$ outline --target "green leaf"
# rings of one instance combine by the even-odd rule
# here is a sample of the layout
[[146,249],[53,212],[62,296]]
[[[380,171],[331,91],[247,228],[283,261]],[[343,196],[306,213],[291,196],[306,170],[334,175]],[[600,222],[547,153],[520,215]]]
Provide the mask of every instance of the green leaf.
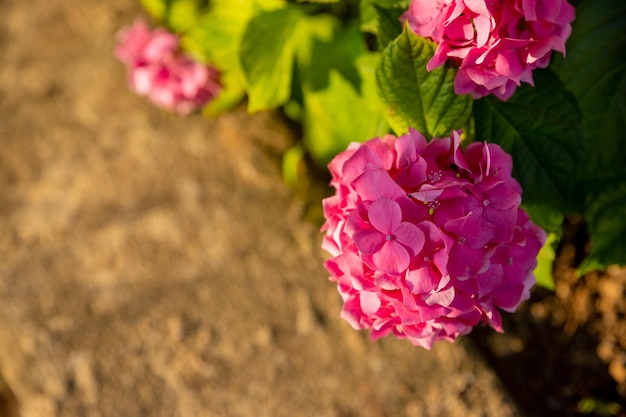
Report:
[[278,107],[286,102],[290,98],[293,67],[297,46],[300,40],[298,26],[303,15],[300,9],[292,6],[260,13],[249,22],[243,36],[240,54],[241,63],[246,79],[249,98],[248,111],[253,112]]
[[477,100],[474,104],[474,112],[477,140],[498,143],[506,151],[513,156],[513,174],[521,184],[524,190],[524,204],[549,206],[563,212],[580,210],[580,202],[574,188],[583,143],[580,128],[580,118],[575,99],[565,90],[554,74],[545,70],[534,73],[536,87],[525,85],[519,88],[515,95],[507,102],[502,102],[492,96]]
[[538,204],[534,205],[524,204],[523,208],[527,213],[533,222],[545,230],[546,232],[558,235],[560,237],[562,233],[563,222],[565,217],[563,211],[551,206],[544,204]]
[[333,69],[341,73],[344,78],[350,81],[358,90],[361,82],[359,73],[355,65],[355,60],[368,51],[361,34],[356,26],[351,26],[347,28],[342,28],[341,23],[337,18],[323,15],[308,17],[301,22],[305,41],[301,43],[298,53],[298,65],[304,87],[309,90],[320,90],[326,88],[329,82],[329,73]]
[[378,30],[378,15],[371,0],[361,0],[359,4],[360,12],[359,10],[360,27],[361,31],[374,34],[377,34]]
[[156,20],[161,21],[165,20],[165,16],[167,11],[167,0],[139,0],[142,5]]
[[373,54],[366,54],[356,61],[356,65],[362,80],[359,92],[351,82],[345,78],[336,70],[331,70],[329,76],[329,83],[325,89],[316,91],[305,91],[304,99],[305,107],[305,119],[304,123],[305,133],[305,143],[311,155],[320,165],[324,165],[337,154],[345,149],[350,142],[361,142],[388,132],[388,126],[376,99],[374,76],[374,67],[377,57]]
[[534,271],[537,285],[552,290],[556,289],[553,278],[553,266],[555,258],[555,248],[558,243],[558,237],[554,234],[548,234],[546,241],[539,253],[537,258],[538,264]]
[[166,25],[173,31],[179,33],[183,33],[194,25],[201,15],[207,5],[207,1],[203,0],[170,0],[165,21]]
[[429,138],[449,135],[452,130],[460,128],[466,123],[471,112],[472,96],[455,94],[453,85],[456,70],[449,66],[445,65],[428,72],[425,66],[435,52],[435,44],[429,40],[417,36],[405,25],[403,32],[398,38],[391,42],[383,52],[376,74],[379,97],[386,107],[386,116],[390,125],[397,134],[405,134],[411,126]]
[[336,19],[325,17],[312,17],[305,20],[309,35],[308,40],[300,51],[298,65],[303,88],[304,104],[304,143],[314,160],[322,166],[338,153],[344,150],[349,143],[356,141],[363,141],[387,132],[388,127],[377,99],[374,75],[378,54],[368,52],[358,28],[354,25],[343,30]]
[[584,166],[587,174],[597,174],[599,170],[610,173],[615,169],[626,164],[626,2],[613,0],[584,0],[577,9],[572,34],[567,43],[567,58],[556,55],[553,67],[566,86],[578,99],[582,114],[584,136],[589,145]]
[[591,251],[578,269],[582,274],[592,269],[603,269],[613,264],[626,265],[626,181],[622,177],[621,182],[611,181],[609,187],[600,190],[596,193],[591,195],[585,215],[588,222],[591,241]]
[[296,186],[300,180],[303,174],[303,167],[305,154],[305,150],[301,144],[296,144],[285,152],[283,155],[282,164],[282,172],[283,180],[292,188]]
[[384,8],[374,4],[374,8],[377,14],[378,41],[380,50],[384,50],[390,42],[397,38],[402,32],[402,25],[400,21],[400,16],[404,13],[405,9],[395,8]]
[[245,94],[245,79],[240,65],[239,56],[241,39],[248,23],[253,16],[262,10],[258,2],[246,0],[212,0],[210,9],[200,17],[194,26],[184,34],[181,40],[181,45],[185,51],[199,61],[215,65],[221,72],[220,80],[224,88],[218,97],[203,110],[206,115],[212,116],[230,108],[240,102]]
[[207,7],[209,0],[140,0],[143,7],[158,21],[165,25],[170,30],[177,33],[182,33],[192,27]]
[[386,8],[400,8],[405,10],[409,8],[410,2],[410,0],[371,0],[372,3],[379,6]]

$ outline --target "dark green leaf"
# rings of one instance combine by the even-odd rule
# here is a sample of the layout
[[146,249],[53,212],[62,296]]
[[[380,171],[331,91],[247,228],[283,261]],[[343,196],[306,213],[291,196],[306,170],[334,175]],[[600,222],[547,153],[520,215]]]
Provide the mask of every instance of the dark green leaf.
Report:
[[557,56],[553,66],[565,85],[578,99],[582,114],[584,135],[588,145],[588,152],[584,166],[586,174],[597,174],[599,170],[609,173],[626,164],[626,2],[619,0],[584,0],[577,9],[572,34],[567,43],[567,58]]
[[390,8],[384,8],[378,5],[374,5],[377,15],[378,41],[380,50],[384,50],[390,42],[397,38],[402,32],[402,25],[399,17],[404,13],[404,9]]
[[591,239],[591,250],[588,256],[580,267],[582,274],[592,269],[601,269],[613,264],[626,265],[626,181],[622,177],[620,182],[611,180],[608,187],[599,190],[590,196],[587,210],[585,214],[588,222]]
[[445,65],[428,72],[425,66],[434,54],[435,44],[429,40],[417,36],[405,25],[402,34],[388,45],[382,55],[376,74],[379,97],[386,107],[386,116],[391,126],[397,134],[405,134],[411,126],[429,137],[449,135],[452,130],[465,126],[471,112],[472,98],[468,95],[457,95],[454,91],[454,79],[456,72],[455,68]]
[[519,88],[515,95],[507,102],[503,102],[491,96],[475,101],[474,110],[477,140],[497,143],[512,155],[514,163],[514,175],[520,182],[524,190],[524,203],[531,205],[546,205],[564,212],[580,210],[578,198],[574,191],[574,184],[578,171],[582,142],[580,127],[580,118],[575,99],[566,91],[556,77],[545,69],[534,73],[536,87],[525,85]]

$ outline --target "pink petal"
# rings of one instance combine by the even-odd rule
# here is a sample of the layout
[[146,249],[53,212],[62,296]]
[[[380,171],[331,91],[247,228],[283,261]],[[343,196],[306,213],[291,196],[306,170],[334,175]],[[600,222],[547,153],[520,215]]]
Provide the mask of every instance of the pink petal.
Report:
[[390,176],[386,171],[378,170],[374,171],[366,171],[355,180],[352,182],[352,186],[360,197],[364,200],[375,200],[382,196],[383,196],[393,199],[402,197],[407,195],[404,191]]
[[342,169],[342,175],[346,180],[351,181],[357,178],[365,172],[369,170],[375,170],[383,167],[383,163],[380,159],[372,150],[365,146],[360,146],[344,163]]
[[495,235],[496,230],[496,226],[492,223],[486,220],[481,216],[470,213],[462,218],[449,220],[444,226],[445,230],[465,239],[467,246],[473,249],[479,249],[486,245]]
[[354,233],[353,238],[356,245],[360,252],[367,254],[372,254],[380,250],[382,246],[385,242],[385,235],[377,230],[373,229],[363,229]]
[[381,301],[378,297],[377,293],[373,292],[362,291],[359,295],[361,309],[366,315],[370,315],[377,312],[381,305]]
[[436,290],[442,277],[439,274],[435,272],[429,264],[425,264],[424,266],[408,271],[406,275],[406,279],[407,287],[415,294],[426,294]]
[[407,248],[408,248],[413,256],[421,251],[425,242],[425,235],[416,225],[407,222],[403,222],[393,231],[393,236],[397,242],[401,243]]
[[410,261],[410,257],[406,248],[398,242],[391,240],[384,243],[380,250],[373,255],[372,259],[376,267],[380,270],[387,273],[393,274],[402,272],[408,268]]
[[384,197],[380,197],[373,203],[369,209],[368,214],[370,222],[375,228],[386,235],[391,235],[399,225],[402,219],[402,213],[400,207],[396,202]]
[[455,290],[453,286],[451,286],[445,290],[439,291],[434,292],[424,297],[424,301],[430,306],[435,305],[440,305],[445,307],[450,305],[454,299],[455,295]]

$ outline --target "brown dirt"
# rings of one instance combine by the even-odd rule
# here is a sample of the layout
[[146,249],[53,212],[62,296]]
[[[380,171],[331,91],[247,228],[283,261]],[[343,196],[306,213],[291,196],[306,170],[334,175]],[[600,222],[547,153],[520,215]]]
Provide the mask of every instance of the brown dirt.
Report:
[[247,115],[242,108],[211,122],[196,115],[183,120],[162,113],[125,89],[123,67],[112,58],[113,34],[142,13],[136,1],[0,0],[0,209],[0,417],[157,416],[273,416],[385,417],[406,416],[583,416],[579,404],[596,407],[587,415],[601,415],[626,399],[625,271],[615,268],[579,279],[572,272],[582,253],[580,224],[571,223],[556,266],[557,292],[538,290],[517,314],[505,316],[505,335],[482,328],[456,344],[439,344],[429,353],[392,338],[373,343],[338,318],[340,300],[321,265],[325,256],[319,248],[319,200],[328,190],[324,176],[313,175],[304,199],[295,198],[279,178],[279,155],[294,141],[294,134],[276,114]]

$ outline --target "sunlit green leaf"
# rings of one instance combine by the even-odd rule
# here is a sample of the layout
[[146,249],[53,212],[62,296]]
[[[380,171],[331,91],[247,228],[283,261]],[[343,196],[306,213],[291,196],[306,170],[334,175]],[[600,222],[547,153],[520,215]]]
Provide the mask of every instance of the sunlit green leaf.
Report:
[[249,23],[243,35],[240,53],[241,65],[246,78],[249,101],[248,111],[252,112],[277,107],[288,101],[291,91],[292,74],[297,45],[300,41],[298,27],[303,15],[302,11],[296,7],[286,7],[257,14]]
[[391,126],[397,134],[405,134],[411,126],[429,137],[448,136],[452,130],[461,128],[465,125],[471,113],[472,99],[470,95],[457,95],[454,91],[454,78],[457,70],[445,65],[428,72],[425,66],[434,54],[435,44],[429,40],[419,37],[406,26],[401,35],[389,44],[383,53],[376,74],[379,95],[386,108],[386,116]]
[[311,26],[314,21],[309,21],[310,26],[318,29],[309,40],[308,53],[301,55],[299,61],[303,87],[304,101],[304,124],[305,144],[311,155],[318,163],[324,164],[353,141],[363,141],[387,132],[388,127],[377,98],[374,75],[374,69],[379,55],[368,52],[358,29],[354,26],[344,29],[328,21],[326,31],[320,31],[320,21]]
[[164,21],[167,10],[167,0],[140,0],[140,2],[145,9],[158,21]]
[[553,276],[553,266],[555,258],[555,247],[558,242],[558,237],[554,234],[549,234],[544,245],[537,256],[538,264],[534,271],[537,285],[554,291],[555,286]]

